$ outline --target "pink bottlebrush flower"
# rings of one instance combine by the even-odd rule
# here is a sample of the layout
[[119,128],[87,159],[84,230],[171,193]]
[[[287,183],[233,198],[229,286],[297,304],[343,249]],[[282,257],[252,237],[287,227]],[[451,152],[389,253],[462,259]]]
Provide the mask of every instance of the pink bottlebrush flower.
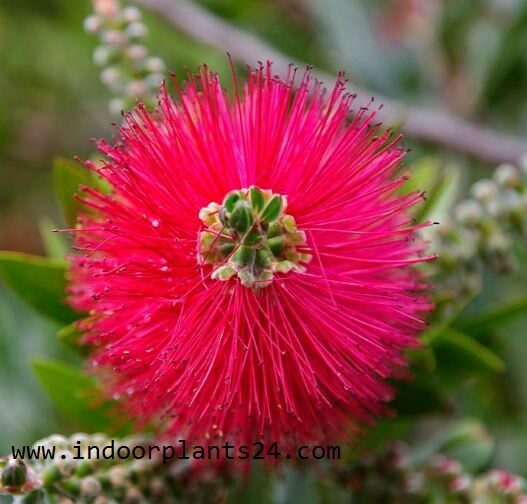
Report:
[[93,347],[91,362],[111,395],[123,397],[124,409],[140,422],[155,422],[166,435],[181,435],[196,442],[219,436],[236,443],[263,440],[314,442],[356,432],[386,411],[394,389],[386,382],[405,366],[404,350],[415,345],[430,304],[422,292],[425,286],[413,266],[426,258],[408,210],[423,198],[419,193],[402,194],[400,190],[407,176],[399,173],[404,153],[397,139],[374,123],[376,112],[360,107],[349,119],[354,96],[345,93],[345,84],[340,75],[330,94],[306,72],[300,77],[292,67],[283,81],[273,75],[270,63],[248,73],[247,83],[230,98],[206,66],[182,88],[176,84],[177,101],[161,90],[158,111],[149,114],[142,105],[126,116],[115,146],[100,140],[97,148],[108,157],[102,166],[87,161],[85,166],[97,172],[112,188],[109,194],[94,188],[83,188],[86,212],[79,217],[75,245],[84,254],[72,257],[70,302],[77,310],[89,313],[80,323],[85,343]]

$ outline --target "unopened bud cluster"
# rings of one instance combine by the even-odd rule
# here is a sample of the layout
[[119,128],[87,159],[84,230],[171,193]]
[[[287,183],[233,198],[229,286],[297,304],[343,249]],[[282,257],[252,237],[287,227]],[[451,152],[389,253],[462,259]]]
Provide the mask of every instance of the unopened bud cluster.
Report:
[[93,60],[96,65],[102,68],[101,77],[102,81],[116,97],[110,103],[110,113],[116,114],[133,107],[137,99],[150,107],[155,105],[156,96],[160,85],[164,77],[165,64],[160,58],[150,56],[148,50],[143,43],[147,33],[147,29],[141,18],[141,11],[135,7],[121,7],[119,0],[93,0],[94,8],[94,13],[85,19],[84,27],[87,32],[96,35],[100,43],[93,52]]
[[187,466],[178,461],[171,464],[163,464],[161,458],[135,458],[132,454],[135,448],[145,448],[150,444],[147,439],[132,437],[125,438],[115,444],[115,453],[122,446],[130,456],[106,458],[89,456],[96,446],[102,451],[111,441],[106,435],[77,433],[68,438],[60,435],[53,435],[34,444],[33,448],[43,450],[55,448],[54,460],[47,458],[23,460],[7,458],[0,462],[1,481],[0,486],[0,494],[5,493],[23,496],[22,502],[56,502],[62,504],[84,503],[105,504],[120,502],[129,504],[152,503],[169,504],[173,503],[214,502],[223,491],[225,481],[219,478],[212,477],[204,470],[194,475],[192,480]]
[[419,467],[413,465],[406,445],[400,443],[377,455],[362,455],[359,461],[338,471],[339,480],[347,486],[359,502],[380,502],[393,503],[410,502],[416,504],[424,504],[432,502],[447,502],[453,504],[477,503],[484,504],[527,504],[527,484],[524,479],[501,470],[495,470],[476,476],[471,475],[464,471],[460,463],[441,455],[435,455]]
[[[441,223],[433,237],[433,249],[439,251],[441,271],[466,293],[479,289],[480,269],[483,264],[499,273],[506,273],[511,271],[517,266],[511,245],[516,235],[527,241],[527,156],[524,156],[517,165],[503,164],[496,169],[492,178],[479,180],[470,189],[471,197],[457,204],[449,220]],[[442,282],[442,286],[448,288],[448,282]]]
[[201,210],[199,216],[206,228],[200,235],[199,263],[213,265],[211,279],[227,281],[236,276],[244,286],[259,289],[270,285],[276,273],[285,274],[292,271],[303,272],[307,263],[312,259],[306,244],[306,234],[297,228],[294,218],[286,213],[287,197],[253,186],[248,189],[243,189],[229,192],[221,205],[214,202]]

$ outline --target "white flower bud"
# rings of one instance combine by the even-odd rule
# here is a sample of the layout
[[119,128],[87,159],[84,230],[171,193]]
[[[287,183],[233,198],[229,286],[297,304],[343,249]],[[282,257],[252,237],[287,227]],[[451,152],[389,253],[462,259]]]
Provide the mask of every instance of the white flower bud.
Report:
[[104,66],[108,64],[113,56],[113,52],[111,48],[107,46],[102,45],[95,48],[92,58],[95,65],[98,66]]
[[125,40],[123,33],[117,30],[107,30],[102,33],[101,38],[102,42],[109,45],[114,46],[119,46],[124,44]]
[[91,15],[86,18],[85,19],[83,24],[84,30],[88,33],[95,33],[100,29],[102,25],[102,21],[100,17],[96,15]]
[[471,482],[471,478],[469,476],[465,475],[461,475],[456,477],[455,477],[450,484],[450,487],[453,492],[458,493],[462,492],[466,490],[470,487]]
[[467,200],[462,202],[457,205],[454,211],[454,215],[457,221],[464,225],[471,227],[476,225],[483,217],[483,210],[480,204],[473,200]]
[[129,25],[125,30],[126,35],[131,38],[135,38],[137,39],[145,37],[147,34],[147,29],[146,27],[143,23],[139,22],[134,22]]
[[69,447],[69,440],[62,435],[57,434],[53,434],[43,440],[38,444],[45,445],[49,447],[55,447],[63,449]]
[[113,67],[108,67],[102,71],[100,76],[103,83],[108,86],[113,86],[117,84],[121,77],[121,74],[117,68]]
[[483,179],[476,182],[471,188],[471,192],[475,199],[482,203],[487,203],[493,200],[499,194],[499,189],[495,182],[491,180],[487,179]]
[[119,10],[119,4],[118,0],[94,0],[94,8],[97,13],[103,16],[108,17],[115,17]]
[[82,496],[87,499],[93,499],[99,495],[102,491],[102,487],[98,480],[91,476],[89,476],[82,479],[80,487],[81,493]]
[[146,60],[145,65],[145,69],[150,72],[155,73],[161,73],[165,71],[166,66],[164,62],[161,58],[157,57],[151,57]]
[[495,219],[499,219],[506,214],[506,210],[503,203],[500,199],[495,199],[488,202],[486,206],[487,211],[491,217]]
[[504,187],[508,187],[513,188],[517,186],[521,181],[519,170],[512,164],[504,163],[497,167],[495,172],[494,177],[497,182]]
[[148,88],[145,82],[141,80],[135,80],[128,83],[125,87],[125,95],[132,98],[137,98],[142,97],[147,94]]
[[147,56],[148,52],[147,48],[143,45],[139,44],[133,44],[126,50],[126,54],[130,59],[138,61],[143,59]]
[[123,20],[128,23],[132,23],[135,22],[140,21],[141,17],[141,11],[136,7],[130,6],[123,8],[122,14]]

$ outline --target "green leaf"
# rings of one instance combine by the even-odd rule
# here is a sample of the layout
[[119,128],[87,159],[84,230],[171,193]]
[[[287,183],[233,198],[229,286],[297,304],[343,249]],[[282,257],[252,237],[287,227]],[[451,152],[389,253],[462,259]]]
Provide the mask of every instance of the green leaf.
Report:
[[241,502],[249,504],[265,504],[271,502],[271,486],[268,472],[264,471],[260,464],[252,464],[251,471],[248,479],[243,482],[237,480],[231,489],[228,501],[237,502]]
[[478,420],[472,419],[465,419],[457,422],[447,430],[442,446],[441,451],[447,456],[460,462],[464,469],[470,473],[474,473],[483,468],[490,460],[493,454],[495,446],[494,440],[486,428]]
[[448,328],[435,340],[433,345],[440,368],[442,363],[447,363],[449,369],[453,370],[458,367],[465,371],[469,370],[471,366],[483,370],[489,370],[495,372],[503,372],[505,368],[505,363],[492,351],[475,340],[471,337],[459,331],[452,328]]
[[[427,220],[437,221],[441,223],[450,213],[454,204],[458,198],[460,186],[460,170],[455,167],[452,166],[445,168],[439,177],[435,175],[436,179],[430,187],[424,186],[427,191],[427,199],[426,203],[417,217],[418,221]],[[434,172],[437,173],[438,165],[430,162],[421,167],[421,171],[429,174],[430,178],[434,176]]]
[[76,163],[59,157],[54,160],[54,176],[55,190],[67,223],[71,228],[75,227],[78,213],[82,206],[80,202],[74,198],[74,194],[79,192],[79,186],[83,184],[88,185],[94,185],[94,178],[91,172]]
[[0,251],[0,279],[25,302],[46,316],[63,323],[71,323],[80,316],[64,303],[66,279],[65,275],[67,266],[65,261],[49,259],[17,252]]
[[489,330],[494,329],[514,319],[514,318],[527,312],[527,294],[508,300],[495,306],[483,313],[455,323],[455,327],[467,334],[474,335],[490,332]]
[[446,403],[441,391],[421,377],[421,380],[410,382],[401,382],[397,383],[397,396],[391,405],[400,417],[412,417],[428,413],[444,411],[446,407]]
[[420,465],[426,462],[436,453],[441,453],[460,462],[465,471],[473,473],[484,467],[489,461],[493,453],[495,445],[494,439],[479,420],[467,418],[469,419],[456,420],[427,439],[423,439],[410,450],[409,456],[412,464]]
[[50,218],[42,218],[39,222],[39,229],[46,253],[49,258],[56,259],[63,259],[69,249],[67,241],[62,234],[53,231],[56,227]]
[[42,357],[33,359],[31,365],[38,381],[47,393],[55,406],[63,415],[77,427],[88,432],[104,431],[110,426],[111,422],[109,414],[110,404],[102,402],[102,397],[93,379],[85,375],[79,370],[63,362]]

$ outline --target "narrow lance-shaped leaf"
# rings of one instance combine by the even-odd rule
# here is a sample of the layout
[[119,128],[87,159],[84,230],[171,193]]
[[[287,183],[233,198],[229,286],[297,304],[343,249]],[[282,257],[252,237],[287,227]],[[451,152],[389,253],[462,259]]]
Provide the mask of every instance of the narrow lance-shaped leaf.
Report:
[[[421,213],[417,216],[418,220],[431,220],[440,222],[444,221],[449,214],[458,197],[460,186],[460,176],[459,171],[453,167],[448,167],[442,174],[439,180],[427,194],[427,201]],[[424,233],[426,237],[426,229]]]
[[46,316],[62,323],[70,323],[80,316],[65,304],[66,265],[65,261],[40,257],[17,252],[0,251],[0,279],[25,302]]
[[68,252],[68,243],[63,233],[55,232],[56,227],[50,218],[44,218],[39,221],[39,229],[43,243],[47,256],[52,259],[63,259]]
[[79,186],[83,184],[90,185],[94,184],[94,178],[88,170],[73,162],[60,157],[55,159],[53,168],[54,172],[54,176],[55,190],[67,223],[70,227],[74,227],[76,223],[77,215],[82,205],[78,200],[74,198],[74,194],[79,193]]
[[458,322],[454,325],[466,334],[475,335],[484,333],[512,320],[516,317],[527,312],[527,295],[523,295],[507,300],[497,305],[482,313]]
[[31,363],[38,381],[47,393],[57,409],[61,413],[78,428],[91,432],[103,431],[109,428],[112,422],[109,412],[110,404],[104,401],[93,379],[83,374],[81,370],[75,368],[63,362],[46,358],[34,358]]
[[447,358],[450,365],[454,365],[458,363],[465,369],[472,365],[484,370],[488,370],[496,372],[501,372],[505,369],[505,365],[501,358],[489,349],[471,337],[457,330],[450,328],[442,333],[434,342],[434,347],[436,350],[436,356],[439,351],[440,347],[453,347]]

